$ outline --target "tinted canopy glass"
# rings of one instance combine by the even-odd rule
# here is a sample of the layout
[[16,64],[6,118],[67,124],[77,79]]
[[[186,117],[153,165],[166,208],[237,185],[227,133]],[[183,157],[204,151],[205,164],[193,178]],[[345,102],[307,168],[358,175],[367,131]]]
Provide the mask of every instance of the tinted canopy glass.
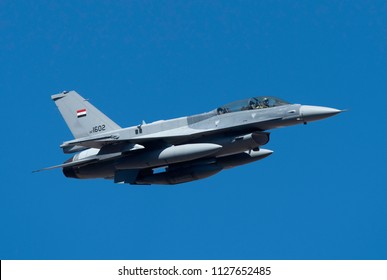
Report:
[[236,101],[225,105],[218,108],[217,110],[218,114],[222,114],[227,113],[248,110],[259,109],[275,107],[284,105],[289,104],[291,104],[287,102],[278,98],[269,96],[263,96],[259,97],[254,97],[247,99]]

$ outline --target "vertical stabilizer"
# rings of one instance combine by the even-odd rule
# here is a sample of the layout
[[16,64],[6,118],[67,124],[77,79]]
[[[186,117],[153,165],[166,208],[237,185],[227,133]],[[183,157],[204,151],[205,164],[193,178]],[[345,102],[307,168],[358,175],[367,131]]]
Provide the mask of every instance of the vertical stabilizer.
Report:
[[114,122],[90,103],[76,92],[74,91],[64,91],[64,92],[50,96],[56,104],[61,114],[72,133],[75,138],[79,138],[114,130],[122,128]]

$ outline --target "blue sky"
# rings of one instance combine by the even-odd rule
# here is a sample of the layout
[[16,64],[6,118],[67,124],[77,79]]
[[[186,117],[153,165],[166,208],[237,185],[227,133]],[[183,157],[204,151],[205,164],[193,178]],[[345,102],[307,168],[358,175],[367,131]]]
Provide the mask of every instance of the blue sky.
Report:
[[[0,1],[0,52],[1,136],[0,239],[0,259],[387,259],[386,115],[387,69],[387,5],[384,1],[62,1]],[[75,89],[120,125],[125,126],[204,112],[231,101],[261,95],[274,95],[294,103],[328,106],[350,111],[328,119],[306,125],[273,130],[267,147],[275,152],[267,159],[226,171],[207,179],[176,186],[133,187],[102,180],[77,180],[65,178],[60,170],[31,174],[32,170],[61,163],[68,158],[59,148],[60,143],[73,138],[49,96],[70,89]]]

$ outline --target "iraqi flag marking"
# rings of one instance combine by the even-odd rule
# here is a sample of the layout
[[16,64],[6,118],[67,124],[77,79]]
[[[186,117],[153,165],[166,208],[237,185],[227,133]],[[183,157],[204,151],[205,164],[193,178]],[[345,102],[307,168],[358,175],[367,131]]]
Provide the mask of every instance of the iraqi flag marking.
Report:
[[76,111],[77,115],[78,118],[83,117],[84,117],[88,114],[87,113],[86,109],[81,109]]

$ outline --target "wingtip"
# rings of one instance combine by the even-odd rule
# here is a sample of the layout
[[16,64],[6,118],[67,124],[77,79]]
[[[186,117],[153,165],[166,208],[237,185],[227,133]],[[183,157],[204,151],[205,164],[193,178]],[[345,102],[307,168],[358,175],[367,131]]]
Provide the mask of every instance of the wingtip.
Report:
[[66,96],[66,93],[67,95],[70,91],[65,90],[63,91],[62,92],[57,94],[51,95],[51,99],[54,101],[58,100]]
[[40,169],[36,170],[33,170],[32,173],[36,173],[46,170],[44,169]]

